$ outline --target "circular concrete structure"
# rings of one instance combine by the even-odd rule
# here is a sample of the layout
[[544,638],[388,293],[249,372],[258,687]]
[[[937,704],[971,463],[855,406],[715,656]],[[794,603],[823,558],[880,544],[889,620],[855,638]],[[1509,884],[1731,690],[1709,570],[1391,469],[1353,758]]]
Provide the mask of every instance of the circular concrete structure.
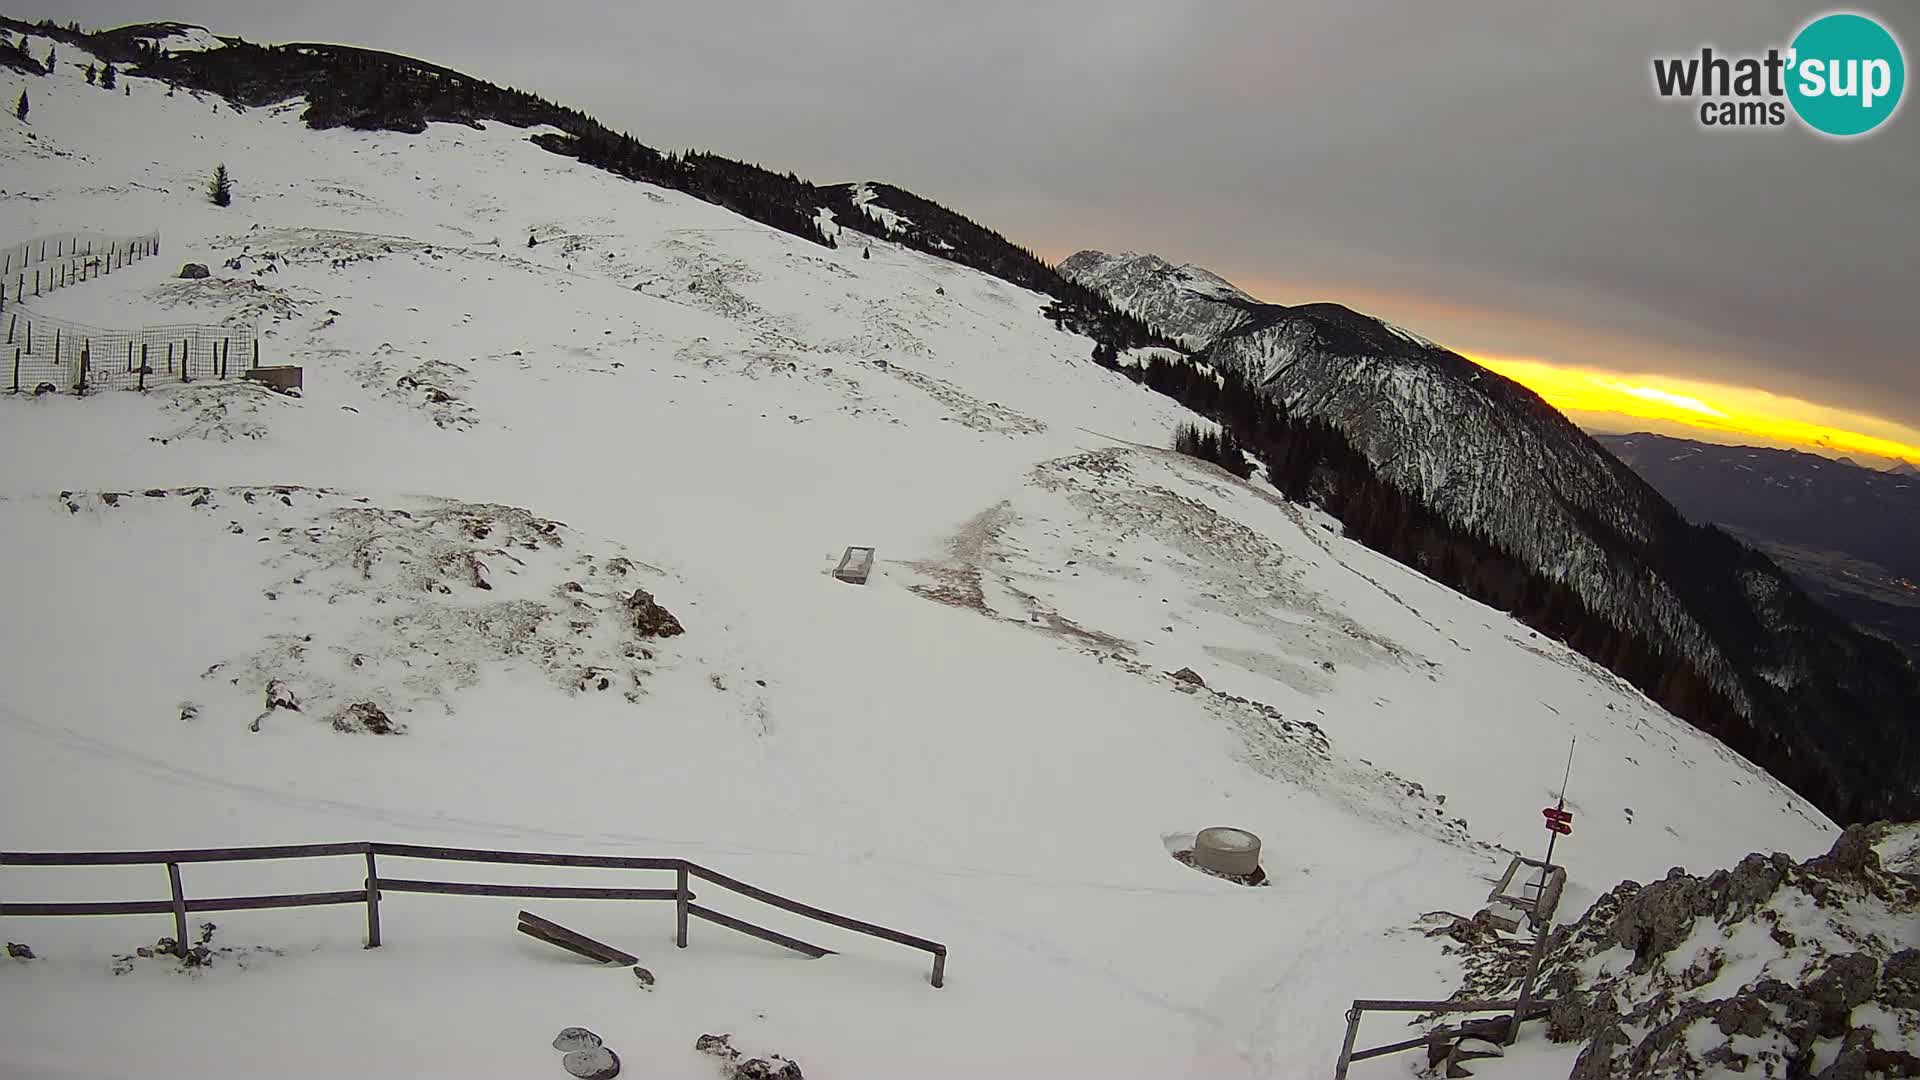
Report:
[[1193,858],[1196,865],[1218,873],[1244,877],[1252,874],[1259,868],[1261,843],[1258,836],[1244,830],[1228,827],[1210,827],[1200,831],[1195,840]]

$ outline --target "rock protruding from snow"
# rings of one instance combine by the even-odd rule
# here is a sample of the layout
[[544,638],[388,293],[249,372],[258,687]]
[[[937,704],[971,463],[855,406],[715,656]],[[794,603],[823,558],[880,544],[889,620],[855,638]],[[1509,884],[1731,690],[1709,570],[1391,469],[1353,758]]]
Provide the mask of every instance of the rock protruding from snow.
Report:
[[205,264],[193,263],[186,263],[181,269],[178,275],[180,279],[196,280],[210,278],[210,269]]
[[568,1027],[561,1030],[552,1042],[553,1049],[568,1053],[601,1047],[604,1043],[600,1036],[588,1029],[581,1027]]
[[619,1075],[621,1068],[620,1059],[614,1051],[603,1046],[568,1052],[562,1060],[563,1069],[570,1075],[581,1080],[611,1080]]
[[703,1034],[696,1040],[695,1050],[719,1059],[725,1069],[728,1080],[804,1080],[804,1074],[797,1063],[779,1054],[770,1054],[764,1057],[743,1058],[742,1052],[731,1044],[731,1034]]
[[642,637],[657,638],[677,636],[685,632],[683,626],[673,614],[657,603],[652,594],[643,589],[636,591],[626,599],[625,606],[631,620],[634,631]]
[[[1887,826],[1853,826],[1826,853],[1797,864],[1784,855],[1750,855],[1736,867],[1699,878],[1676,868],[1662,880],[1645,886],[1628,880],[1601,897],[1579,921],[1555,932],[1541,976],[1553,1003],[1547,1028],[1551,1040],[1584,1044],[1570,1076],[1579,1080],[1661,1080],[1733,1073],[1835,1080],[1871,1076],[1920,1076],[1920,1060],[1908,1049],[1920,1044],[1920,949],[1920,885],[1881,867],[1873,842]],[[1510,952],[1505,985],[1469,987],[1467,993],[1513,992],[1524,957]]]

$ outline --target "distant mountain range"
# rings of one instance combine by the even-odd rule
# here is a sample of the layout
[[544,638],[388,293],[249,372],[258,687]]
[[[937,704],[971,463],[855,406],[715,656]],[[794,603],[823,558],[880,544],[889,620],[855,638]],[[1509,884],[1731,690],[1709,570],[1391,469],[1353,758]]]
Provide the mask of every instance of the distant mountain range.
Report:
[[1824,603],[1920,657],[1920,470],[1905,462],[1884,472],[1808,453],[1768,448],[1723,446],[1646,433],[1599,436],[1595,438],[1649,482],[1692,520],[1719,524],[1763,548]]
[[1690,524],[1661,493],[1532,392],[1410,331],[1336,304],[1279,305],[1260,302],[1209,271],[1144,254],[1082,251],[1062,262],[1059,271],[1190,350],[1199,363],[1247,378],[1283,403],[1290,414],[1332,423],[1369,459],[1382,477],[1412,494],[1449,523],[1485,536],[1551,580],[1572,586],[1589,608],[1696,671],[1735,704],[1741,729],[1713,733],[1778,772],[1804,771],[1790,782],[1832,787],[1815,799],[1841,818],[1920,810],[1920,739],[1907,720],[1920,705],[1920,675],[1899,650],[1817,605],[1779,565],[1720,530]]

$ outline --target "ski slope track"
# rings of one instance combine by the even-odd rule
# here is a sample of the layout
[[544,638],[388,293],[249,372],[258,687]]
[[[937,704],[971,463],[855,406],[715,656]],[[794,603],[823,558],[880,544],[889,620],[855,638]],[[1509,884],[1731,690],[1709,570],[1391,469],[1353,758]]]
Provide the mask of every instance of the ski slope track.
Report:
[[[719,1070],[693,1043],[708,1031],[800,1062],[809,1076],[1317,1077],[1330,1069],[1352,996],[1447,996],[1461,972],[1416,926],[1425,911],[1475,909],[1512,850],[1535,853],[1574,738],[1569,911],[1621,881],[1778,849],[1804,859],[1832,843],[1833,824],[1773,780],[1570,651],[1341,537],[1335,522],[1161,447],[1189,414],[1087,359],[1091,343],[1043,319],[1044,296],[872,237],[833,250],[538,149],[524,129],[435,125],[422,135],[306,130],[297,103],[246,111],[124,74],[131,96],[88,87],[64,45],[60,72],[31,81],[31,123],[0,123],[0,237],[162,231],[163,255],[8,310],[104,327],[181,321],[259,326],[263,361],[306,369],[298,399],[239,382],[1,399],[0,849],[33,851],[373,841],[689,858],[791,897],[946,943],[947,987],[929,988],[923,956],[714,895],[721,909],[839,950],[816,961],[701,923],[679,951],[666,905],[388,894],[382,948],[365,950],[355,907],[227,913],[208,967],[145,956],[169,918],[0,919],[0,934],[37,957],[0,960],[0,1076],[41,1078],[561,1075],[549,1041],[570,1024],[599,1032],[635,1076],[711,1079]],[[160,868],[0,869],[0,900],[151,900],[168,895]],[[353,859],[186,866],[190,896],[359,888]],[[1246,888],[1197,873],[1168,856],[1192,832],[1227,823],[1261,835],[1269,887]],[[658,979],[653,991],[512,932],[519,905],[636,954]],[[614,872],[468,870],[467,880],[632,884]],[[673,614],[683,635],[640,633],[627,605],[642,590]],[[878,549],[869,585],[829,576],[851,544]],[[204,183],[220,161],[234,174],[233,206],[210,206]],[[1383,1059],[1355,1076],[1404,1076],[1407,1059]],[[360,704],[376,704],[395,731],[373,733]],[[174,278],[189,260],[215,268],[203,282]],[[275,685],[302,708],[266,708]]]

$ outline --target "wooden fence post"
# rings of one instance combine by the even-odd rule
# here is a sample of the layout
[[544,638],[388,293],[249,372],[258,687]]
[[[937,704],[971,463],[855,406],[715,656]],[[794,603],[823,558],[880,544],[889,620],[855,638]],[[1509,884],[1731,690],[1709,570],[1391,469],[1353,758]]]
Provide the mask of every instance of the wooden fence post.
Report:
[[1346,1080],[1356,1039],[1362,1011],[1356,1007],[1348,1010],[1346,1017],[1348,1022],[1342,1052],[1336,1063],[1334,1075],[1335,1080]]
[[56,326],[56,334],[53,347],[53,356],[56,363],[58,362],[61,342],[61,329]]
[[230,338],[223,338],[220,365],[220,378],[224,380],[227,376],[228,362],[230,355]]
[[676,946],[685,949],[688,945],[688,924],[690,893],[687,867],[683,862],[677,869],[676,902],[677,922]]
[[174,352],[172,343],[170,341],[167,346],[167,373],[172,375],[174,368]]
[[366,887],[368,931],[367,948],[376,948],[381,946],[381,937],[378,906],[380,898],[379,879],[377,872],[375,854],[370,843],[365,854],[367,869]]
[[189,381],[188,369],[190,362],[190,354],[187,339],[183,339],[181,347],[181,363],[180,368],[181,382],[185,383]]
[[148,346],[145,342],[140,345],[140,365],[138,370],[137,389],[144,392],[146,377],[149,372],[148,357]]
[[251,368],[256,369],[260,366],[259,361],[259,342],[256,336],[252,341],[252,353]]
[[87,382],[90,366],[90,339],[84,343],[79,360],[78,377],[75,389],[77,394],[85,394],[87,387]]
[[188,955],[188,937],[185,901],[178,863],[169,862],[167,866],[169,875],[173,908],[176,925],[176,955],[184,960]]
[[15,347],[14,353],[12,375],[12,392],[16,394],[20,393],[20,384],[19,377],[21,354],[20,347]]
[[133,373],[134,369],[133,363],[134,359],[134,343],[129,341],[127,347],[127,373]]
[[1546,925],[1538,925],[1536,929],[1536,941],[1531,952],[1529,963],[1516,1000],[1512,1020],[1502,1040],[1502,1045],[1511,1046],[1516,1042],[1520,1028],[1526,1017],[1526,1012],[1531,1002],[1533,987],[1543,960],[1550,928]]

